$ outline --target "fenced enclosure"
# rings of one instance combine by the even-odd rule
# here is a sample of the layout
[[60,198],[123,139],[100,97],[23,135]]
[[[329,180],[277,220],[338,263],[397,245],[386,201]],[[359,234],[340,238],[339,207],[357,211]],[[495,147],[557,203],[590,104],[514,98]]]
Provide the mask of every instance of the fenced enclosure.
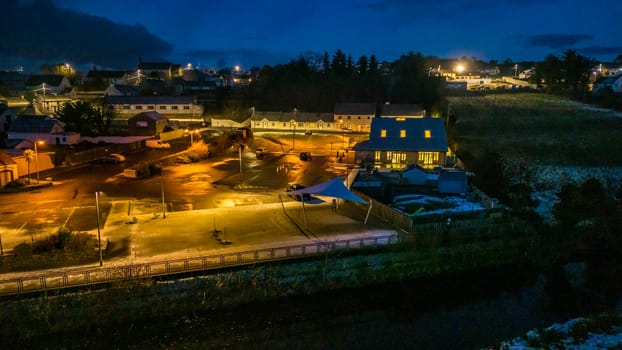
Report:
[[119,281],[163,276],[204,271],[276,261],[304,258],[341,250],[379,247],[397,243],[399,238],[393,233],[379,236],[303,244],[253,250],[200,257],[177,259],[154,262],[122,265],[102,268],[88,268],[72,271],[37,274],[13,279],[0,280],[0,295],[13,295],[103,284]]

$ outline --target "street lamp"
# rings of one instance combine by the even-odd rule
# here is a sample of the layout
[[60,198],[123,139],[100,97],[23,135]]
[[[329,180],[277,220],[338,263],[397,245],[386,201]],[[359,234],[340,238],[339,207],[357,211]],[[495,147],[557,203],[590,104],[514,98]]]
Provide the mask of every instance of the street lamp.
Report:
[[[167,218],[166,217],[166,208],[164,192],[164,184],[162,178],[161,179],[161,189],[162,207],[162,211],[163,219]],[[162,162],[160,162],[161,176],[163,172]]]
[[39,183],[39,170],[38,153],[37,144],[39,144],[43,145],[44,143],[44,141],[40,140],[35,140],[34,145],[34,149],[36,165],[37,179],[37,183]]
[[99,193],[97,190],[95,193],[96,204],[97,220],[98,245],[99,247],[99,258],[100,266],[104,265],[103,264],[102,251],[101,241],[100,224],[100,220],[99,199]]

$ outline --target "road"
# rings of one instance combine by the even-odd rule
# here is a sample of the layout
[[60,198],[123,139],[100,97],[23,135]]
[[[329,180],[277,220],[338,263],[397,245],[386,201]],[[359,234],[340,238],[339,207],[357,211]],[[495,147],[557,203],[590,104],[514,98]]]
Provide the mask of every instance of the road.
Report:
[[[127,162],[122,164],[89,164],[68,168],[60,168],[51,173],[42,176],[53,176],[54,183],[52,187],[24,193],[0,194],[0,236],[4,250],[9,250],[17,244],[34,240],[41,236],[53,233],[62,225],[77,231],[92,231],[97,229],[94,192],[99,191],[100,210],[103,226],[114,203],[125,203],[128,216],[149,212],[160,216],[162,211],[162,195],[167,212],[220,208],[228,208],[275,203],[288,182],[299,182],[305,185],[313,185],[343,174],[344,170],[330,167],[338,150],[344,151],[352,140],[341,135],[297,135],[293,141],[291,134],[266,134],[256,136],[253,146],[245,149],[242,155],[242,172],[240,176],[240,161],[237,149],[231,149],[201,162],[164,167],[162,174],[140,179],[127,179],[121,175],[124,168],[141,161],[167,156],[170,150],[147,150],[127,155]],[[255,159],[254,148],[265,147],[269,153],[261,160]],[[297,155],[302,151],[312,152],[312,161],[301,161]]]

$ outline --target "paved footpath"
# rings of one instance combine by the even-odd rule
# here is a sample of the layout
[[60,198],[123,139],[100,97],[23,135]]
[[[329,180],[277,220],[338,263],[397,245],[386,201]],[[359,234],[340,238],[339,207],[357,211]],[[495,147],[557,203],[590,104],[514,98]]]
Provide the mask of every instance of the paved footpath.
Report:
[[[124,241],[130,241],[130,254],[122,257],[107,259],[105,255],[103,267],[107,267],[215,255],[292,245],[392,235],[398,234],[391,227],[370,217],[368,223],[364,223],[366,211],[349,204],[340,205],[336,211],[332,210],[331,198],[322,198],[323,202],[319,204],[305,204],[303,210],[301,202],[286,200],[282,203],[189,211],[169,212],[163,217],[161,211],[156,211],[157,205],[142,206],[150,209],[128,208],[129,202],[125,201],[114,202],[101,230],[102,241],[110,240],[111,244]],[[49,272],[76,271],[81,269],[99,267],[99,262],[88,265],[40,271],[0,274],[0,280],[18,278],[26,274],[31,276]],[[213,236],[215,229],[220,241]],[[90,233],[97,235],[96,229]],[[221,244],[225,240],[230,244]]]

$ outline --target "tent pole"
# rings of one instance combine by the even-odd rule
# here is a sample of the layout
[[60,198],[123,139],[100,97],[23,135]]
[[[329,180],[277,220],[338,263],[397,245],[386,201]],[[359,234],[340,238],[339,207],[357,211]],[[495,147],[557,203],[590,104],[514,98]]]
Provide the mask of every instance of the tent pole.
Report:
[[368,210],[364,221],[364,224],[367,224],[368,218],[370,214],[372,207],[372,201],[370,198]]
[[308,230],[306,215],[306,212],[304,204],[304,196],[303,195],[300,196],[303,196],[301,199],[301,200],[303,212],[304,223],[305,225],[305,230]]

